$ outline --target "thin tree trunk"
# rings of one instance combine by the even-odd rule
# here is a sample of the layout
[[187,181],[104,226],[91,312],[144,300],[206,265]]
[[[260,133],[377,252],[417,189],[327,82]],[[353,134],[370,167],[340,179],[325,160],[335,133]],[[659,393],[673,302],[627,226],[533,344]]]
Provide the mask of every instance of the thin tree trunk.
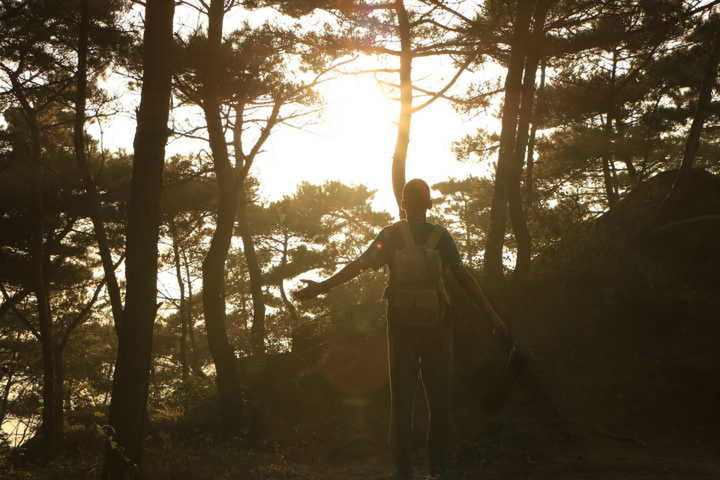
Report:
[[[284,279],[281,278],[278,285],[283,303],[291,317],[292,321],[291,329],[293,329],[300,324],[300,318],[297,309],[288,297],[284,287]],[[288,240],[286,236],[283,246],[283,250],[281,262],[281,269],[282,271],[287,264],[288,244]]]
[[13,93],[21,105],[21,110],[29,132],[29,139],[27,156],[31,179],[30,192],[30,210],[29,215],[32,222],[32,228],[29,248],[31,259],[30,282],[36,298],[39,328],[39,339],[41,343],[43,370],[43,380],[42,391],[43,407],[41,415],[41,423],[38,433],[44,444],[45,461],[57,455],[62,439],[62,423],[61,412],[56,409],[58,395],[60,395],[60,405],[62,409],[62,392],[57,390],[55,354],[56,337],[53,323],[50,303],[49,280],[47,275],[49,260],[46,247],[44,196],[44,182],[45,168],[42,156],[40,129],[37,113],[24,94],[23,87],[16,74],[10,74]]
[[544,26],[550,2],[549,0],[538,0],[533,20],[533,30],[530,40],[531,47],[527,45],[522,92],[522,99],[519,111],[518,123],[512,163],[509,178],[508,198],[510,217],[517,244],[517,253],[514,273],[517,278],[523,278],[529,273],[531,254],[531,240],[522,195],[522,171],[529,139],[529,130],[534,110],[537,69],[542,53],[541,49],[544,42]]
[[[9,397],[13,384],[13,379],[15,370],[8,371],[7,377],[3,391],[2,395],[2,399],[0,403],[0,430],[7,415],[7,410],[9,402]],[[13,360],[17,360],[17,352],[13,356]]]
[[143,58],[143,81],[134,142],[134,151],[130,198],[128,206],[126,276],[126,303],[118,338],[118,354],[113,381],[110,422],[118,447],[108,446],[103,474],[104,479],[123,480],[138,478],[140,473],[152,352],[153,330],[156,315],[158,243],[160,219],[160,203],[170,102],[172,61],[174,0],[146,0]]
[[56,423],[55,432],[58,440],[57,447],[58,453],[62,447],[64,419],[64,354],[64,348],[58,341],[52,344],[53,351],[52,358],[54,363],[52,371],[53,395],[49,400],[53,418]]
[[400,108],[397,134],[392,166],[392,181],[394,193],[400,212],[400,218],[405,217],[402,208],[402,193],[405,183],[406,161],[408,150],[412,113],[412,59],[411,32],[409,19],[403,0],[395,0],[395,11],[397,16],[401,50],[400,59]]
[[261,356],[265,354],[265,315],[266,311],[262,286],[262,274],[256,254],[254,240],[250,231],[247,218],[247,206],[246,201],[241,201],[238,210],[238,225],[243,245],[243,249],[248,271],[253,308],[252,338],[253,350],[254,354]]
[[89,23],[88,0],[82,0],[81,5],[81,21],[79,30],[78,67],[76,74],[76,88],[74,134],[74,141],[75,155],[85,186],[90,218],[94,229],[106,281],[106,286],[110,299],[113,318],[116,330],[121,322],[123,305],[114,267],[100,206],[100,201],[96,185],[91,173],[87,157],[84,126],[86,119],[85,115],[87,95],[87,66]]
[[615,96],[617,65],[617,48],[613,48],[613,54],[610,84],[610,91],[608,101],[608,110],[606,114],[606,120],[604,128],[605,142],[605,150],[603,154],[603,176],[608,207],[612,209],[618,201],[617,187],[613,175],[614,151],[614,141],[613,126],[615,111]]
[[528,144],[526,174],[525,180],[526,204],[528,209],[532,209],[535,201],[535,180],[534,175],[535,153],[535,146],[536,142],[538,121],[537,116],[537,107],[541,103],[544,93],[546,77],[546,62],[543,57],[541,64],[540,84],[538,89],[536,106],[533,113],[532,125]]
[[[253,239],[248,220],[248,208],[251,204],[250,196],[246,190],[246,181],[253,158],[245,158],[242,149],[242,122],[244,109],[242,105],[235,105],[235,112],[236,119],[233,131],[233,141],[235,161],[235,169],[238,173],[238,187],[240,200],[238,204],[237,219],[237,226],[243,245],[243,251],[247,266],[253,307],[253,319],[251,332],[253,353],[262,357],[265,353],[265,338],[266,334],[265,321],[266,310],[265,301],[262,289],[262,273],[257,256]],[[270,128],[269,124],[266,128]]]
[[[188,328],[187,309],[185,293],[185,284],[182,276],[181,263],[179,249],[179,238],[174,218],[170,218],[170,232],[172,237],[173,257],[175,268],[176,277],[180,295],[180,304],[178,312],[178,316],[181,324],[180,345],[180,355],[182,382],[184,388],[187,391],[189,375],[189,367],[187,345],[187,332]],[[185,390],[183,403],[186,414],[188,410],[187,397],[187,392]]]
[[31,266],[33,289],[36,297],[43,369],[42,397],[43,405],[41,416],[42,421],[39,431],[43,444],[46,461],[52,459],[61,447],[62,437],[62,383],[58,391],[57,373],[57,364],[55,360],[57,339],[52,317],[47,269],[49,260],[46,247],[45,236],[44,181],[45,171],[41,150],[40,130],[36,113],[27,102],[23,102],[23,109],[30,133],[29,155],[32,172],[32,211],[33,225],[30,243]]
[[190,266],[186,250],[182,249],[181,254],[183,258],[183,263],[188,290],[187,315],[188,334],[191,366],[194,373],[198,376],[202,378],[206,376],[201,367],[196,340],[193,315],[193,304],[194,296],[192,286],[192,279],[190,271]]
[[704,122],[709,112],[712,98],[712,92],[716,84],[718,69],[720,62],[720,22],[716,21],[713,26],[714,30],[713,40],[709,46],[708,56],[704,71],[695,112],[687,140],[683,160],[681,166],[682,169],[688,169],[693,168],[699,147],[701,134]]
[[[11,363],[14,367],[13,369],[9,370],[2,396],[2,400],[0,404],[0,430],[1,430],[5,419],[7,415],[7,411],[9,403],[9,398],[12,388],[14,375],[17,370],[17,363],[19,356],[19,351],[13,351],[11,355]],[[19,342],[22,335],[22,331],[18,330],[15,337],[15,342]]]
[[533,2],[529,0],[519,0],[512,43],[509,66],[505,84],[505,96],[503,108],[499,151],[495,179],[495,186],[491,206],[490,222],[485,251],[484,264],[485,274],[494,279],[499,279],[503,277],[502,255],[505,236],[507,207],[512,166],[511,166],[515,143],[518,121],[518,115],[522,93],[523,68],[525,63],[527,38]]
[[[617,148],[615,153],[626,166],[626,170],[629,180],[630,187],[635,187],[639,182],[638,172],[632,160],[632,154],[627,149],[621,150],[621,154],[617,154]],[[624,124],[619,118],[615,118],[615,126],[617,131],[615,133],[615,144],[617,144],[617,139],[622,137],[622,135]]]
[[72,412],[72,392],[73,382],[69,378],[65,382],[64,388],[64,392],[65,396],[64,400],[63,413],[67,414]]
[[241,396],[235,354],[227,338],[226,323],[225,278],[225,265],[235,225],[238,200],[238,184],[235,172],[229,161],[227,144],[221,119],[218,92],[218,87],[222,77],[220,66],[215,60],[219,57],[222,41],[222,30],[224,15],[224,0],[211,0],[208,19],[208,50],[202,79],[203,99],[203,108],[207,125],[215,175],[218,188],[218,208],[216,218],[216,226],[209,249],[203,263],[203,308],[210,352],[216,366],[216,380],[221,412],[225,425],[231,430],[240,426],[241,411],[240,404]]

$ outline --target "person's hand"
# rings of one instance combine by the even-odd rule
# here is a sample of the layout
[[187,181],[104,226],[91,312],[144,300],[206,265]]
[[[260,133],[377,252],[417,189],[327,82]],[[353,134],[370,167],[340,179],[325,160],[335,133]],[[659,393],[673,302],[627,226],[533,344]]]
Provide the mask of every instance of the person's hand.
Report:
[[301,301],[309,300],[316,297],[318,295],[325,292],[325,290],[321,283],[311,280],[300,280],[307,285],[293,294],[294,298]]

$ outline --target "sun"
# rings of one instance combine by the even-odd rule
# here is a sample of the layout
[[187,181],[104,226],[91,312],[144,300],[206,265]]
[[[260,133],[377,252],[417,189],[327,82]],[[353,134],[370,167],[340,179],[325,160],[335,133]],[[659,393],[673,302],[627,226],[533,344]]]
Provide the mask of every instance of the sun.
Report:
[[[323,98],[324,108],[318,117],[301,128],[284,128],[274,132],[253,173],[259,177],[261,194],[266,200],[274,200],[292,192],[301,181],[319,184],[329,180],[337,180],[350,185],[364,185],[377,192],[373,203],[376,208],[391,212],[397,212],[391,181],[391,167],[397,132],[397,121],[400,107],[395,89],[382,85],[371,73],[342,76],[318,87],[318,92]],[[473,128],[458,116],[446,102],[438,101],[427,109],[413,115],[407,164],[407,178],[420,177],[431,183],[447,180],[451,176],[464,177],[478,169],[474,166],[457,162],[452,153],[452,143]],[[383,79],[393,84],[398,80],[391,74],[384,74]]]
[[377,81],[370,75],[347,76],[330,85],[323,94],[326,105],[326,111],[323,120],[326,124],[330,135],[344,140],[369,153],[375,148],[388,146],[388,140],[391,147],[396,133],[395,123],[398,115],[399,103],[388,96],[388,92],[383,91]]

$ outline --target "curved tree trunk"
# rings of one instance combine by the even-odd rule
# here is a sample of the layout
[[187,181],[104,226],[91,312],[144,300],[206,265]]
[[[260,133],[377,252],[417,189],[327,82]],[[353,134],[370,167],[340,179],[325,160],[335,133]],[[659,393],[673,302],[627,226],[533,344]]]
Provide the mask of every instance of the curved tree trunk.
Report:
[[100,201],[96,185],[91,173],[87,158],[85,136],[85,115],[87,95],[87,66],[89,23],[88,0],[82,0],[81,5],[81,22],[79,30],[78,65],[76,76],[76,88],[74,134],[74,146],[76,160],[85,185],[89,215],[93,225],[106,281],[106,287],[109,295],[114,324],[116,329],[121,322],[123,305],[108,241],[100,206]]
[[503,278],[503,267],[502,256],[506,226],[506,211],[512,174],[512,164],[518,121],[518,115],[522,93],[523,70],[526,56],[525,51],[532,7],[532,2],[528,0],[520,0],[518,4],[509,64],[505,85],[505,96],[502,113],[500,143],[496,168],[495,185],[491,206],[490,221],[484,256],[484,266],[485,274],[495,280]]
[[103,476],[107,479],[125,480],[140,477],[152,350],[153,330],[156,313],[158,242],[160,219],[160,203],[170,100],[172,64],[173,28],[174,0],[146,0],[146,7],[143,58],[143,82],[134,143],[134,151],[130,198],[128,208],[126,263],[126,303],[118,338],[118,355],[114,374],[110,415],[110,423],[119,448],[108,447]]
[[235,225],[238,200],[238,184],[234,170],[229,161],[228,149],[221,118],[218,94],[218,85],[222,79],[219,65],[214,59],[218,58],[222,42],[222,31],[224,15],[224,0],[211,0],[208,21],[208,49],[202,80],[203,108],[207,125],[215,175],[218,188],[218,202],[216,220],[216,226],[209,249],[203,262],[203,308],[210,352],[216,366],[216,381],[222,417],[226,426],[231,430],[239,427],[241,415],[240,402],[241,398],[235,353],[228,340],[226,330],[225,265]]
[[400,62],[400,109],[396,142],[392,166],[392,181],[394,194],[400,211],[401,219],[405,215],[402,209],[402,192],[405,182],[406,161],[408,150],[412,111],[412,53],[410,24],[403,0],[395,0],[395,10],[397,18],[401,49]]

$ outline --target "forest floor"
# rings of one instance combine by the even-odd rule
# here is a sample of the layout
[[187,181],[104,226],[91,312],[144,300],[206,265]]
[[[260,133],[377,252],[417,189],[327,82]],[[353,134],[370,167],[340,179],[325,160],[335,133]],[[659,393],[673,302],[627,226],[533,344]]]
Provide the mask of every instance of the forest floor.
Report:
[[[712,457],[706,453],[701,453],[653,452],[643,446],[602,446],[590,452],[567,452],[567,455],[551,458],[535,459],[529,454],[521,461],[510,459],[488,459],[462,468],[459,478],[470,480],[478,479],[487,480],[654,480],[715,480],[720,478],[720,457]],[[280,471],[274,466],[258,466],[253,469],[251,479],[276,480],[286,479],[309,480],[389,480],[387,460],[375,459],[343,466],[331,465],[309,465],[298,463],[286,463]],[[416,480],[429,478],[422,469],[417,468]]]
[[[706,445],[702,448],[693,447],[689,441],[681,448],[664,445],[659,442],[650,444],[635,439],[598,437],[556,444],[552,441],[529,448],[508,443],[497,449],[477,449],[473,458],[467,458],[461,462],[459,478],[467,480],[720,480],[720,456],[718,451]],[[157,480],[390,480],[389,460],[384,457],[351,458],[341,462],[303,459],[300,451],[291,452],[281,449],[255,451],[239,448],[231,442],[201,441],[196,440],[180,444],[170,441],[161,448],[155,441],[145,456],[145,479]],[[100,456],[65,458],[45,467],[0,469],[0,476],[3,480],[20,479],[45,479],[49,480],[96,479],[99,475]],[[422,468],[417,466],[416,480],[429,478]]]

